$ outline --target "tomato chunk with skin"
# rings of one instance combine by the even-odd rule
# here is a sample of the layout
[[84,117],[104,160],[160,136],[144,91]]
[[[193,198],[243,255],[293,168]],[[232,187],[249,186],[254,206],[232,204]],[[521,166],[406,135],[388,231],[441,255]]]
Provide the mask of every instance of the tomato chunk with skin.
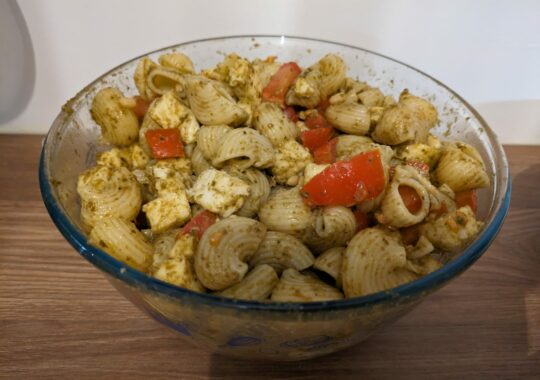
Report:
[[132,110],[135,114],[139,120],[142,120],[148,110],[150,103],[142,98],[141,96],[136,96],[134,97],[135,103],[135,105]]
[[330,105],[329,99],[327,98],[323,100],[322,100],[316,108],[318,112],[322,115],[324,115],[324,113],[326,110]]
[[283,110],[285,114],[288,118],[290,120],[293,122],[297,122],[299,120],[295,110],[294,107],[290,106],[288,106]]
[[458,208],[466,206],[470,206],[473,212],[476,214],[478,206],[477,193],[475,189],[470,190],[460,191],[455,193],[455,198],[456,204]]
[[337,154],[337,139],[332,139],[314,150],[313,152],[314,162],[317,164],[331,164],[335,162]]
[[180,231],[177,236],[178,239],[183,235],[188,234],[192,234],[200,240],[207,229],[217,221],[217,215],[207,210],[205,210],[200,212],[191,219]]
[[402,199],[404,204],[410,213],[415,214],[421,209],[422,205],[422,200],[415,189],[409,186],[403,185],[398,186],[398,191]]
[[184,152],[179,130],[175,128],[169,129],[160,129],[148,130],[145,134],[146,139],[150,148],[153,158],[157,159],[170,158],[184,157]]
[[285,96],[290,86],[302,71],[300,67],[294,62],[289,62],[282,65],[272,77],[267,85],[263,90],[262,95],[262,99],[266,101],[275,102],[284,105]]
[[384,190],[385,184],[385,176],[380,154],[378,150],[360,153],[349,160],[336,162],[314,177],[302,187],[301,193],[306,204],[312,206],[335,206],[339,205],[349,207],[362,201],[376,198]]
[[332,136],[333,131],[332,128],[318,128],[302,132],[301,137],[304,146],[309,149],[312,153],[316,149],[328,142]]

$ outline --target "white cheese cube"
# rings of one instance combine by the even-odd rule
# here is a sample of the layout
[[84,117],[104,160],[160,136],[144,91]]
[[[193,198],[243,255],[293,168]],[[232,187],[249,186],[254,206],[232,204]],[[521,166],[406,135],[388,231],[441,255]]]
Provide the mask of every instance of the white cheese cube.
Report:
[[312,162],[312,157],[308,150],[296,141],[294,140],[290,140],[280,146],[275,151],[275,163],[271,170],[276,182],[293,186],[298,182],[298,176],[301,171],[303,171],[306,165]]
[[250,186],[239,178],[234,177],[223,171],[212,169],[206,169],[197,179],[193,186],[189,191],[189,195],[193,201],[208,210],[225,217],[229,216],[241,208],[245,199],[250,193]]
[[185,116],[182,107],[182,105],[176,97],[173,92],[168,92],[154,101],[148,111],[150,117],[163,128],[169,129],[170,128],[178,128],[182,120]]
[[186,222],[190,218],[191,212],[189,203],[184,191],[179,192],[165,192],[157,198],[144,205],[142,209],[143,209],[150,224],[152,232],[157,233],[165,231],[171,228],[179,226]]
[[196,291],[203,292],[204,288],[195,275],[193,264],[193,258],[195,250],[195,238],[188,234],[178,239],[168,253],[167,257],[152,274],[160,280]]

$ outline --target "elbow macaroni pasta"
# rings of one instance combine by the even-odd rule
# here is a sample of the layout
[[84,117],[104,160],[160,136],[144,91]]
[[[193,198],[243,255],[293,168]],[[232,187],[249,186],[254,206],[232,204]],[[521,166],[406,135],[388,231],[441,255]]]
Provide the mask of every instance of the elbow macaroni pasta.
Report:
[[[136,269],[168,283],[198,292],[208,292],[217,296],[254,301],[298,302],[329,301],[387,290],[433,272],[441,266],[438,257],[461,250],[479,234],[484,224],[475,217],[475,203],[461,193],[490,185],[490,177],[478,151],[466,143],[441,141],[430,133],[438,121],[438,112],[431,103],[404,90],[397,101],[367,83],[348,77],[345,62],[338,54],[329,54],[303,70],[282,89],[281,66],[276,57],[251,60],[232,53],[214,67],[199,71],[187,55],[175,51],[153,59],[144,56],[139,62],[132,77],[140,98],[128,97],[110,86],[96,93],[90,111],[110,149],[98,155],[96,165],[78,176],[77,189],[81,203],[81,218],[89,233],[89,242]],[[356,183],[355,204],[331,203],[314,206],[306,197],[305,185],[339,169],[339,165],[361,154],[378,150],[380,158],[379,181],[382,190],[368,199],[362,196],[366,183]],[[141,100],[149,105],[144,115],[135,110]],[[320,188],[322,194],[341,190]],[[156,141],[148,138],[149,134],[160,136]]]

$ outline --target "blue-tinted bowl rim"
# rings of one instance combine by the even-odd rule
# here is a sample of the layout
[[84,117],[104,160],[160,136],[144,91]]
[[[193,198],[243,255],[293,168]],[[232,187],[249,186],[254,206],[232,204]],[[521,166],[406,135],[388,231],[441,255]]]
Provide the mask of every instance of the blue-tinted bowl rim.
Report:
[[[403,62],[372,51],[351,45],[313,38],[277,35],[236,35],[232,36],[208,38],[176,44],[169,47],[157,49],[134,58],[115,67],[85,87],[90,88],[103,77],[132,61],[163,50],[208,41],[247,38],[281,38],[292,40],[302,40],[336,45],[354,49],[385,58],[407,67],[430,79],[447,90],[468,108],[481,124],[490,137],[492,145],[501,155],[496,157],[502,160],[504,173],[496,173],[506,178],[506,189],[500,189],[504,196],[490,224],[486,226],[478,237],[468,246],[464,252],[438,270],[409,283],[387,290],[365,296],[332,301],[300,303],[275,303],[237,300],[189,290],[166,283],[128,266],[101,250],[89,244],[86,237],[72,224],[62,210],[53,193],[52,185],[48,177],[47,164],[45,160],[45,152],[52,130],[48,133],[43,143],[39,166],[39,182],[43,201],[55,225],[66,239],[82,256],[100,269],[118,279],[131,285],[163,294],[167,296],[205,305],[243,310],[251,310],[281,312],[321,312],[370,306],[381,303],[418,297],[433,291],[464,271],[478,259],[487,249],[501,228],[509,207],[511,195],[511,177],[504,152],[495,135],[477,111],[460,96],[451,89],[433,77]],[[63,111],[55,118],[58,120],[67,116]],[[76,99],[84,94],[84,90],[77,95]]]

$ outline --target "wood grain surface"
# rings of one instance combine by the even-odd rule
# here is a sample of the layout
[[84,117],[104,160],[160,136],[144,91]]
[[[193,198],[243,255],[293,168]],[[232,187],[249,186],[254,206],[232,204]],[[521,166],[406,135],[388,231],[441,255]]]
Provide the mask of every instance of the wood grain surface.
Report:
[[277,378],[300,379],[375,379],[472,378],[515,379],[540,378],[540,191],[540,147],[507,147],[514,183],[511,208],[501,233],[486,254],[463,275],[429,298],[408,315],[363,343],[345,351],[315,360],[286,364],[246,362],[208,354],[184,342],[177,333],[151,320],[113,289],[100,273],[73,250],[54,227],[42,203],[37,182],[37,170],[41,136],[14,136],[2,135],[0,141],[0,376],[7,379],[49,378],[54,379],[147,379],[175,378],[184,379],[256,379]]

